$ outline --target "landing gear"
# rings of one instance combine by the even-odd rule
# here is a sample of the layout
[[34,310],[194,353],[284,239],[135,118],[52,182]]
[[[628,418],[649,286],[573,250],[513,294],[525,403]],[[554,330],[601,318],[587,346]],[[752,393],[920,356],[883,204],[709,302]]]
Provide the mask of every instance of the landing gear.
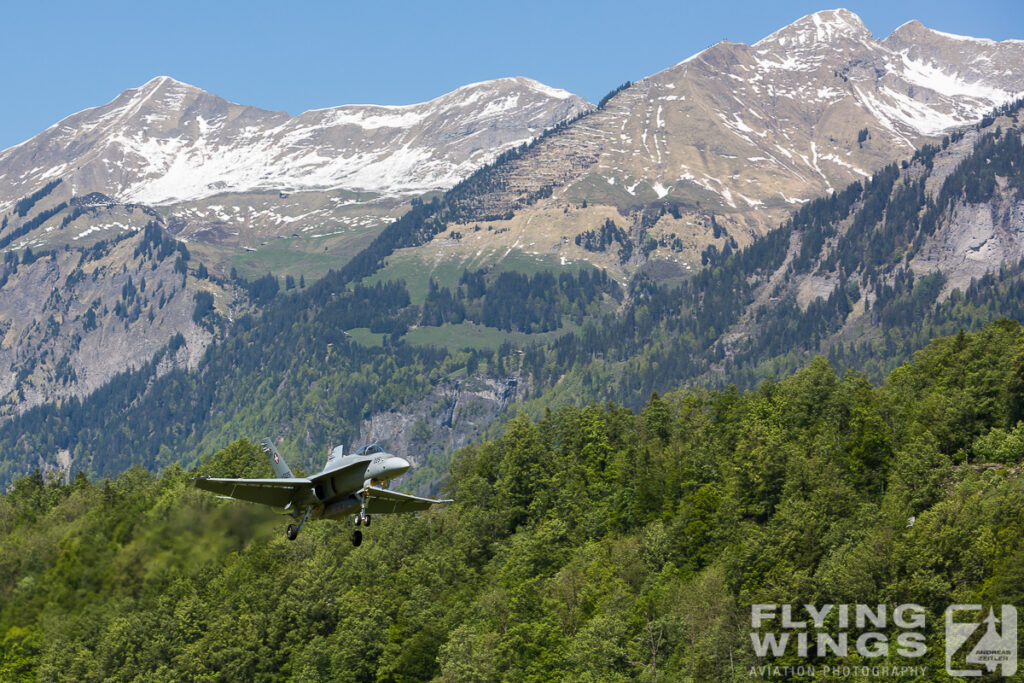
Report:
[[362,511],[361,511],[355,515],[354,525],[357,527],[360,526],[370,526],[371,522],[371,516]]
[[366,508],[368,500],[368,492],[364,491],[361,495],[361,506],[359,511],[355,514],[354,521],[354,528],[350,535],[350,539],[354,547],[358,547],[362,541],[362,533],[359,527],[364,526],[369,527],[371,523],[371,516],[367,513]]
[[369,499],[369,495],[368,491],[364,491],[361,495],[361,506],[359,511],[355,516],[354,524],[356,527],[363,526],[370,526],[371,522],[371,516],[367,512],[366,508]]
[[[297,537],[302,528],[312,515],[312,506],[307,506],[301,520],[298,525],[290,523],[286,529],[286,535],[288,539],[294,541]],[[296,516],[293,512],[293,516]]]

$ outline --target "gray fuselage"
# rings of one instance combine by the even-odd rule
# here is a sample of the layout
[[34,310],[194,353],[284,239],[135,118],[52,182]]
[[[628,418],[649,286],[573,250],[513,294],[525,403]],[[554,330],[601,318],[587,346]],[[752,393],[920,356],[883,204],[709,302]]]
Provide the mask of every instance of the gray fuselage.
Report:
[[360,509],[361,501],[357,493],[365,487],[385,484],[390,480],[402,475],[410,469],[410,464],[406,459],[381,451],[365,455],[349,455],[330,459],[323,471],[309,478],[313,484],[314,503],[319,506],[317,518],[334,518],[346,516]]

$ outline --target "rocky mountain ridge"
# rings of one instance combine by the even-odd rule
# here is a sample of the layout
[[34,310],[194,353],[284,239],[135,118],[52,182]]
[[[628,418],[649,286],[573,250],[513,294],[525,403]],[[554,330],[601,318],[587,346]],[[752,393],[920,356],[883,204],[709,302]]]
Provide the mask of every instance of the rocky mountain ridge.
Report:
[[[774,266],[749,280],[756,285],[740,319],[720,339],[726,362],[744,363],[752,348],[830,355],[835,363],[877,373],[889,370],[876,360],[897,352],[901,345],[911,348],[938,331],[945,334],[1003,316],[1020,317],[1024,312],[1019,306],[1024,264],[1024,98],[1006,107],[976,126],[920,150],[910,161],[885,167],[868,181],[845,188],[830,201],[812,202],[776,233]],[[765,240],[760,250],[769,253]]]
[[504,150],[528,140],[550,126],[590,109],[582,98],[526,78],[508,78],[467,85],[428,102],[403,106],[349,105],[310,111],[296,116],[235,104],[164,75],[123,93],[108,104],[71,115],[25,143],[0,152],[0,211],[53,178],[64,177],[73,196],[102,192],[119,202],[158,206],[202,199],[225,192],[343,190],[390,195],[414,194],[447,188]]
[[[856,15],[844,9],[812,13],[752,45],[722,42],[619,91],[601,109],[550,137],[499,168],[466,203],[463,218],[451,231],[463,236],[460,245],[444,241],[428,249],[422,260],[463,259],[472,265],[500,259],[512,249],[559,262],[586,260],[625,278],[652,260],[680,274],[775,228],[789,213],[811,199],[867,177],[886,164],[912,156],[920,146],[980,120],[986,113],[1024,93],[1024,40],[999,42],[943,34],[910,21],[882,40],[875,39]],[[618,228],[618,243],[594,244],[586,235],[598,233],[609,220]]]
[[[233,273],[254,279],[269,271],[311,281],[349,258],[423,192],[447,188],[506,150],[592,108],[581,98],[525,78],[509,78],[468,85],[429,102],[399,107],[352,105],[307,112],[296,116],[235,104],[166,76],[122,93],[110,103],[71,115],[28,141],[0,153],[0,247],[6,256],[0,270],[0,418],[40,404],[87,396],[117,374],[145,364],[180,333],[182,344],[169,355],[179,366],[191,368],[215,335],[211,320],[194,319],[199,292],[208,294],[218,315],[228,320],[236,307],[247,308],[248,295]],[[157,256],[140,254],[137,248],[153,239],[163,242]],[[178,253],[192,253],[192,262],[178,262]]]
[[[122,93],[109,104],[75,113],[24,143],[0,153],[0,239],[19,230],[36,217],[17,211],[18,203],[60,180],[36,210],[49,210],[82,197],[97,196],[105,209],[84,217],[69,210],[56,210],[11,244],[15,247],[67,244],[103,224],[138,230],[154,216],[179,237],[209,247],[205,259],[215,268],[242,253],[257,251],[275,237],[298,238],[290,252],[294,261],[326,247],[336,265],[352,255],[361,242],[406,209],[409,197],[450,187],[509,148],[531,140],[547,128],[592,109],[582,98],[526,78],[507,78],[468,85],[428,102],[405,106],[349,105],[306,112],[297,116],[236,104],[166,76]],[[124,216],[130,207],[144,207],[151,216]],[[312,268],[323,273],[326,263]]]

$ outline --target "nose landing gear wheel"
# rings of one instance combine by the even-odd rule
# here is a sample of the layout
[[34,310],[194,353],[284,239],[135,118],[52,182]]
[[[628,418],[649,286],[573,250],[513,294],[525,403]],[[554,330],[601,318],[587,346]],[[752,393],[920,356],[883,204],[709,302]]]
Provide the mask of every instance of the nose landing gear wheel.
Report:
[[296,540],[299,530],[298,526],[294,524],[289,524],[286,530],[286,535],[289,540]]
[[370,526],[371,520],[371,516],[367,514],[368,515],[364,515],[363,520],[363,525],[367,527]]
[[350,539],[354,547],[359,547],[361,543],[362,539],[362,534],[360,530],[356,529],[351,532]]

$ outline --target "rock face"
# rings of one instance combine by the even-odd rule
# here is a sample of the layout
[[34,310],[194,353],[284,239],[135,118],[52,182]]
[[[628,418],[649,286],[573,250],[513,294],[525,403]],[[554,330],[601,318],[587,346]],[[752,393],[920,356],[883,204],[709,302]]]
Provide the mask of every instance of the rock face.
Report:
[[[375,413],[361,423],[359,444],[378,443],[384,448],[408,458],[418,467],[427,464],[438,464],[437,455],[451,453],[484,437],[486,430],[496,420],[508,403],[520,398],[520,376],[512,376],[501,379],[476,377],[447,381],[438,385],[426,396],[395,411]],[[414,481],[415,492],[426,495],[438,494],[437,486],[443,477],[444,471],[438,471]]]
[[[887,163],[911,156],[916,148],[962,126],[976,122],[994,107],[1024,94],[1024,41],[997,42],[942,34],[911,21],[883,40],[876,40],[855,14],[843,9],[810,14],[753,45],[723,42],[620,91],[603,108],[536,145],[528,153],[498,169],[489,191],[472,198],[470,225],[487,221],[492,230],[464,247],[501,254],[515,243],[570,259],[585,259],[626,275],[646,260],[620,261],[617,248],[601,253],[582,248],[576,238],[583,232],[598,230],[607,219],[634,235],[634,254],[646,251],[651,258],[700,266],[701,251],[713,244],[719,252],[733,242],[741,245],[777,226],[789,212],[807,200],[866,177]],[[658,205],[675,207],[671,213],[648,214]],[[512,211],[518,214],[510,220],[494,221]]]
[[[815,354],[844,354],[843,344],[864,346],[846,358],[864,366],[874,352],[898,338],[911,339],[916,329],[953,331],[999,315],[1018,316],[1019,290],[1024,259],[1024,112],[1018,103],[912,158],[908,163],[886,169],[850,203],[850,211],[812,227],[808,221],[782,228],[780,234],[788,238],[789,250],[775,270],[751,278],[757,289],[740,322],[720,338],[728,357],[740,357],[779,331],[770,321],[786,319],[797,306],[808,316],[801,323],[805,332],[793,345]],[[809,240],[814,249],[803,248]]]
[[[946,277],[941,299],[956,289],[966,292],[972,280],[982,278],[988,273],[996,272],[1004,265],[1013,265],[1024,259],[1024,193],[1013,187],[1008,177],[997,177],[991,198],[980,204],[961,199],[949,205],[938,228],[909,264],[916,274],[923,275],[938,271]],[[932,199],[937,196],[942,183],[957,166],[973,152],[980,139],[999,128],[1007,135],[1020,135],[1024,118],[1019,112],[1014,117],[998,117],[985,129],[967,131],[961,140],[936,154],[933,168],[926,178],[926,187]]]
[[[177,333],[181,335],[158,369],[159,375],[174,367],[194,367],[213,337],[220,320],[231,316],[237,303],[245,304],[246,296],[232,283],[196,276],[195,262],[185,261],[177,242],[165,235],[155,247],[151,238],[159,230],[123,235],[117,241],[105,241],[85,250],[55,250],[35,260],[31,257],[9,258],[0,266],[0,380],[0,419],[39,404],[75,397],[82,398],[106,384],[116,373],[148,363]],[[197,293],[206,292],[213,307],[206,316],[196,316]]]

